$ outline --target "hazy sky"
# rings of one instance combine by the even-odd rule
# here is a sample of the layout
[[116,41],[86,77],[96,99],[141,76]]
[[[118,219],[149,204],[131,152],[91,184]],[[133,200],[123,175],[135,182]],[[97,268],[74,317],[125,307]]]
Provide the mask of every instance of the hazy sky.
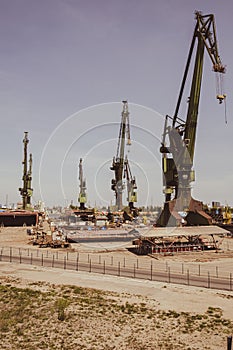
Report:
[[125,99],[129,102],[132,144],[128,153],[132,170],[137,179],[139,205],[155,204],[162,205],[164,199],[162,192],[161,158],[159,149],[165,114],[173,115],[195,24],[195,10],[215,14],[219,49],[222,61],[227,67],[224,83],[227,96],[227,125],[225,124],[224,105],[219,105],[216,99],[215,77],[209,57],[206,53],[199,113],[195,159],[196,181],[193,186],[193,196],[206,203],[216,201],[233,205],[233,163],[232,159],[233,139],[232,101],[233,81],[232,59],[233,55],[232,37],[233,33],[233,4],[231,0],[219,1],[215,0],[199,1],[175,0],[125,0],[0,0],[0,38],[1,64],[0,68],[1,168],[0,203],[17,203],[20,199],[18,188],[22,186],[22,167],[24,130],[29,132],[28,152],[33,153],[33,204],[42,199],[46,205],[76,203],[78,192],[77,172],[79,159],[84,158],[84,172],[87,181],[89,204],[106,205],[114,201],[114,195],[110,188],[114,173],[109,169],[116,150],[122,107],[121,101]]

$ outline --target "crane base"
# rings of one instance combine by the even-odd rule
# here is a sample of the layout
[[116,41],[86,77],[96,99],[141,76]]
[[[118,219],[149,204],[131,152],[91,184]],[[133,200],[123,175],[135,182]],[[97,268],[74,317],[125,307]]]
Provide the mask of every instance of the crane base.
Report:
[[[194,199],[191,197],[188,210],[184,210],[181,198],[175,199],[164,203],[164,207],[156,223],[156,226],[163,227],[187,226],[210,225],[212,224],[212,219],[203,209],[203,203],[199,201]],[[184,215],[184,213],[188,213]]]

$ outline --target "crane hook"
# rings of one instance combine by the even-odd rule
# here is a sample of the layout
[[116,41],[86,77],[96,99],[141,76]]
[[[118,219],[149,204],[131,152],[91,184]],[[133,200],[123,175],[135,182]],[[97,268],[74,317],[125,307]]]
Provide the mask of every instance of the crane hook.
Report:
[[215,97],[219,100],[219,104],[223,104],[222,103],[226,98],[226,94],[221,94],[223,95],[219,94]]

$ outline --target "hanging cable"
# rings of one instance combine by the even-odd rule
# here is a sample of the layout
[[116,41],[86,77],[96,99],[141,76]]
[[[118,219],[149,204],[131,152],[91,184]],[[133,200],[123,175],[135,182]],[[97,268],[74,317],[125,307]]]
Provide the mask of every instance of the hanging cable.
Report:
[[224,102],[224,108],[225,124],[227,124],[227,117],[226,100],[226,94],[224,94],[224,79],[223,74],[220,73],[222,72],[216,72],[216,97],[219,101],[219,104],[223,104],[221,103]]
[[222,72],[216,72],[216,97],[221,105],[224,100],[225,102],[226,95],[222,92],[224,91],[223,86],[223,77]]
[[225,113],[225,124],[227,124],[227,112],[226,103],[226,99],[224,99],[224,103]]

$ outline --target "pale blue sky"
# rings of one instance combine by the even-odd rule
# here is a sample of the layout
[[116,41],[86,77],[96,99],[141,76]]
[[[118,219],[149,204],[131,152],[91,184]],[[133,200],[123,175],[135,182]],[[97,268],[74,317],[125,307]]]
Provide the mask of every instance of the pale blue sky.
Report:
[[233,191],[232,178],[233,164],[231,157],[233,146],[232,95],[233,87],[232,66],[233,48],[232,44],[233,24],[232,20],[233,4],[231,0],[222,2],[213,0],[202,1],[134,0],[123,1],[103,0],[0,0],[0,47],[1,57],[0,76],[1,82],[0,86],[1,144],[2,144],[0,202],[4,204],[7,194],[10,204],[20,200],[18,189],[21,185],[24,130],[29,132],[29,152],[33,152],[33,202],[43,199],[47,205],[58,204],[64,205],[77,198],[77,164],[80,157],[84,157],[84,169],[87,180],[88,196],[91,203],[106,204],[115,198],[109,186],[113,175],[109,169],[112,158],[115,154],[123,99],[128,99],[133,141],[129,155],[134,172],[137,176],[139,205],[152,204],[162,205],[163,201],[159,146],[163,125],[163,116],[173,114],[195,23],[194,12],[199,9],[204,14],[214,13],[216,21],[219,49],[222,60],[227,67],[225,82],[228,124],[224,123],[224,108],[215,101],[215,78],[209,58],[206,53],[199,114],[195,160],[196,180],[193,191],[194,197],[208,203],[216,201],[233,205]]

